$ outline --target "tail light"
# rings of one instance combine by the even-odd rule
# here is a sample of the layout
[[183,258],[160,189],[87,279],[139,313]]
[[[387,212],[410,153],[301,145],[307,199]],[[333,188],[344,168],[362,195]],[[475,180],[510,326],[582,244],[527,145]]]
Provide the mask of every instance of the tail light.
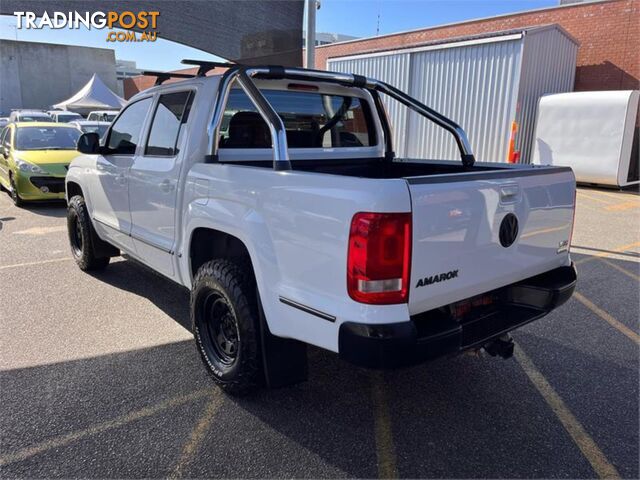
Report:
[[348,249],[347,272],[347,286],[350,297],[358,302],[370,304],[393,304],[404,303],[408,301],[411,248],[411,213],[373,213],[361,212],[354,215],[351,224]]

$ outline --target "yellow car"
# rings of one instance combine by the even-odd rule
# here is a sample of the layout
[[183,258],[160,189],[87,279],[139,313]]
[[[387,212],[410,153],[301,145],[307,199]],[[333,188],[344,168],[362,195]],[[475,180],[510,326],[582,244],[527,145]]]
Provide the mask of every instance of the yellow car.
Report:
[[15,204],[19,207],[24,201],[65,199],[65,178],[69,163],[80,153],[76,150],[77,141],[82,132],[74,126],[59,123],[43,122],[18,122],[9,124],[0,132],[0,185],[9,191]]

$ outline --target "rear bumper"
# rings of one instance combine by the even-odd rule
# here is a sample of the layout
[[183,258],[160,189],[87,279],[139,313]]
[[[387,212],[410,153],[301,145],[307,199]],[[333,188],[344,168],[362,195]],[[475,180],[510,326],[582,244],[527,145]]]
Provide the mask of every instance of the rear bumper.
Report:
[[447,308],[430,311],[411,317],[411,321],[377,325],[346,322],[339,327],[339,353],[341,358],[356,365],[373,368],[392,368],[412,365],[443,356],[478,347],[499,336],[544,316],[567,301],[573,293],[577,280],[576,268],[572,265],[555,269],[488,293],[494,300],[490,307],[478,307],[459,320],[450,315]]

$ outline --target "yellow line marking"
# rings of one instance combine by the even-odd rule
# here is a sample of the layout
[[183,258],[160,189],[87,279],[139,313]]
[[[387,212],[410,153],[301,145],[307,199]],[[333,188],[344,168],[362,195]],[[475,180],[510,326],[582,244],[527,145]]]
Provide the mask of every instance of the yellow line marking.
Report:
[[582,191],[578,190],[577,193],[583,197],[591,200],[609,205],[612,203],[608,201],[598,197],[587,194]]
[[516,359],[545,401],[552,410],[574,442],[591,465],[599,477],[605,479],[620,478],[618,471],[608,460],[604,454],[582,425],[572,413],[561,398],[539,370],[535,366],[531,360],[521,348],[516,347],[514,354]]
[[64,261],[73,259],[70,257],[64,257],[60,258],[38,261],[15,264],[0,266],[0,270],[30,266],[40,265]]
[[606,206],[608,207],[604,207],[606,211],[622,211],[632,209],[640,208],[640,202],[636,201],[629,201],[631,202],[627,202]]
[[617,270],[633,279],[637,280],[635,281],[640,281],[640,276],[621,267],[606,259],[602,258],[598,260]]
[[388,479],[398,478],[395,448],[393,440],[392,426],[387,393],[385,387],[384,374],[381,372],[373,372],[371,376],[372,399],[375,427],[375,438],[377,461],[378,477]]
[[51,449],[62,447],[86,437],[94,435],[116,427],[120,427],[129,423],[151,416],[160,412],[201,398],[211,394],[211,388],[196,391],[192,393],[171,398],[151,406],[146,407],[91,427],[81,430],[58,436],[35,445],[18,450],[18,451],[0,456],[0,466],[21,461],[44,452]]
[[564,225],[557,227],[552,227],[544,229],[536,230],[529,232],[526,233],[521,236],[521,238],[525,238],[545,233],[549,233],[557,231],[564,230],[570,228],[570,224],[566,224],[568,225]]
[[629,192],[625,192],[621,191],[613,193],[614,192],[607,192],[599,190],[591,190],[591,192],[596,193],[607,196],[613,198],[615,198],[619,200],[621,198],[631,198],[636,197],[634,198],[640,199],[640,197],[636,194]]
[[608,323],[620,332],[636,343],[640,344],[640,335],[629,328],[617,320],[578,292],[574,292],[573,297],[575,298],[590,310]]
[[585,263],[589,261],[595,260],[601,258],[606,258],[633,248],[640,246],[640,242],[636,242],[618,247],[606,252],[599,252],[591,255],[590,257],[579,260],[575,262],[576,265]]
[[167,478],[178,479],[183,477],[184,470],[189,466],[199,449],[201,442],[209,429],[215,414],[222,403],[222,399],[219,394],[214,394],[207,403],[201,416],[191,433],[188,441],[184,446],[180,457],[177,463]]

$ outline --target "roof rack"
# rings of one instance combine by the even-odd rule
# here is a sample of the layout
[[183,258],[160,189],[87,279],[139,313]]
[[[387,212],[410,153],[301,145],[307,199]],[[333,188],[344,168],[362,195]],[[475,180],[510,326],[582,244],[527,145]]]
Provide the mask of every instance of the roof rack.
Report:
[[205,76],[207,72],[215,68],[229,68],[234,66],[238,66],[238,64],[229,62],[204,61],[189,59],[183,59],[180,63],[187,65],[192,65],[199,66],[196,76]]
[[160,85],[167,80],[171,78],[182,78],[184,79],[189,78],[193,78],[196,76],[192,74],[178,73],[167,72],[147,71],[141,71],[142,75],[148,76],[152,76],[156,77],[155,85]]

